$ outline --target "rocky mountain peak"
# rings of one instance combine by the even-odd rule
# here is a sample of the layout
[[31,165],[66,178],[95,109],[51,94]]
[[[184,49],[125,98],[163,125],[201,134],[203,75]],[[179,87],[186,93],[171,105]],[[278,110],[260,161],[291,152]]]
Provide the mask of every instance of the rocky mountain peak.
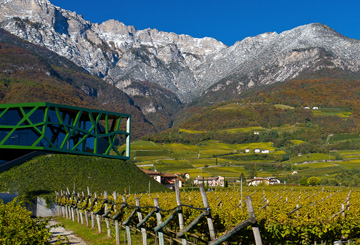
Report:
[[0,19],[0,26],[13,34],[29,41],[46,47],[68,58],[90,72],[103,78],[110,83],[115,85],[129,79],[147,81],[157,84],[177,94],[182,101],[188,101],[199,93],[193,71],[204,61],[207,56],[214,54],[228,46],[212,38],[194,38],[190,36],[164,32],[154,29],[137,30],[134,26],[128,26],[116,20],[109,20],[99,24],[90,23],[74,12],[64,10],[51,4],[48,0],[15,0],[9,1],[1,0]]
[[[156,84],[176,94],[182,102],[188,102],[200,95],[219,82],[223,88],[236,84],[236,93],[240,93],[246,88],[276,82],[281,82],[296,76],[313,65],[320,64],[316,61],[324,54],[332,55],[331,63],[333,67],[355,71],[359,70],[360,50],[359,40],[348,39],[326,25],[315,23],[301,26],[281,33],[269,32],[246,38],[229,47],[221,42],[209,37],[201,38],[194,38],[188,35],[164,32],[156,29],[137,30],[134,26],[128,26],[118,20],[109,20],[99,24],[84,20],[82,16],[70,11],[64,10],[51,4],[48,0],[0,0],[0,26],[13,34],[36,44],[42,45],[55,52],[68,58],[91,73],[99,76],[109,83],[125,91],[134,82],[148,82]],[[325,52],[315,52],[321,49]]]

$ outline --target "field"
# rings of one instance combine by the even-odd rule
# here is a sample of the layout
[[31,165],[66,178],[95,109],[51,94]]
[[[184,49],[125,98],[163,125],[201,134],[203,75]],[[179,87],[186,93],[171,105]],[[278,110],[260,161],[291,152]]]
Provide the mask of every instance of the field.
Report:
[[[338,151],[327,154],[317,153],[296,156],[280,164],[277,159],[286,152],[280,151],[276,151],[271,142],[252,143],[244,144],[227,144],[214,141],[208,141],[198,145],[192,145],[176,143],[168,144],[157,144],[153,142],[137,141],[132,149],[132,154],[136,165],[149,169],[171,173],[188,173],[191,178],[199,177],[222,176],[227,178],[231,182],[239,179],[241,173],[248,179],[251,166],[257,166],[256,176],[266,177],[273,176],[282,179],[290,176],[308,178],[316,176],[321,179],[325,178],[330,180],[335,179],[337,174],[343,173],[348,170],[356,169],[360,169],[360,151]],[[270,154],[255,154],[254,149],[270,149]],[[298,145],[304,142],[300,140],[292,140],[291,143]],[[338,155],[344,160],[336,160],[336,155]],[[249,149],[250,153],[245,153],[245,149]],[[158,152],[158,157],[153,153]],[[296,171],[296,176],[292,173]]]
[[319,108],[319,110],[312,110],[313,114],[317,116],[330,115],[342,117],[346,118],[347,117],[351,116],[352,113],[343,108]]

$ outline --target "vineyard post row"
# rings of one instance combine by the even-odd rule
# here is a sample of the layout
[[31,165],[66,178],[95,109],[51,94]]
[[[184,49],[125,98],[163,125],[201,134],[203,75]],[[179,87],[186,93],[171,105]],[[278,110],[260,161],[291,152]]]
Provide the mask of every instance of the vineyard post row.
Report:
[[[75,211],[77,216],[77,222],[84,224],[83,214],[85,214],[85,221],[87,226],[89,226],[89,217],[90,215],[92,229],[95,229],[95,223],[94,218],[95,214],[99,233],[101,233],[101,218],[105,219],[108,237],[111,237],[110,218],[115,222],[115,233],[116,243],[120,245],[120,224],[125,227],[128,245],[132,245],[131,236],[131,229],[141,232],[143,245],[147,244],[147,233],[155,237],[156,242],[158,239],[160,245],[164,245],[166,240],[174,241],[181,244],[194,244],[186,239],[186,234],[201,241],[212,245],[216,245],[226,241],[241,230],[251,225],[256,245],[262,245],[261,236],[258,227],[251,199],[251,196],[246,196],[246,202],[249,215],[248,219],[238,224],[220,237],[216,238],[216,235],[206,193],[203,185],[200,185],[200,190],[204,206],[204,208],[199,208],[181,204],[179,184],[177,179],[175,187],[177,206],[169,210],[166,210],[159,207],[158,198],[154,198],[154,206],[140,207],[140,198],[135,198],[136,206],[129,205],[126,201],[126,197],[122,195],[123,203],[117,202],[117,196],[115,191],[113,194],[113,200],[109,200],[106,190],[104,193],[104,199],[97,198],[97,194],[91,195],[89,188],[87,188],[87,197],[82,191],[82,195],[74,193],[72,195],[67,187],[67,192],[60,191],[60,195],[56,191],[56,204],[58,207],[59,215],[75,221]],[[205,216],[208,224],[210,241],[205,242],[204,240],[194,234],[189,233]],[[200,210],[204,211],[184,228],[184,224],[183,207]],[[175,232],[165,227],[170,221],[176,218],[176,213],[178,217],[180,232]],[[145,229],[144,224],[155,214],[157,222],[157,226],[153,230],[154,232]],[[141,209],[148,209],[152,207],[152,211],[143,219]],[[133,210],[126,220],[121,220],[125,213],[125,208]],[[162,221],[161,212],[172,212],[166,220]],[[177,238],[169,237],[171,238],[164,237],[163,229],[171,233]],[[138,224],[131,226],[131,222],[133,221],[136,213],[138,218]],[[120,208],[116,207],[120,204]],[[109,216],[113,213],[112,217]]]

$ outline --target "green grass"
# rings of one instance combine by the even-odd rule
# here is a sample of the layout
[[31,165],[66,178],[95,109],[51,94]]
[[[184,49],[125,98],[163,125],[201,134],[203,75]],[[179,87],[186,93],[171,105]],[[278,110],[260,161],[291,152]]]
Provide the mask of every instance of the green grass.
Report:
[[242,167],[212,167],[210,168],[206,168],[206,171],[210,173],[215,176],[232,177],[239,177],[241,173],[246,173],[246,170]]
[[159,151],[163,150],[160,146],[153,142],[149,141],[136,141],[132,143],[131,144],[131,150],[134,151]]
[[318,110],[312,110],[313,114],[316,116],[321,116],[326,115],[342,117],[346,118],[351,116],[352,113],[347,110],[348,109],[342,108],[322,108]]
[[135,156],[133,159],[140,162],[145,161],[155,161],[159,159],[167,159],[170,157],[168,156]]
[[229,103],[231,104],[227,104],[223,106],[217,107],[216,110],[236,110],[242,108],[242,105],[237,103]]
[[292,158],[288,161],[286,162],[297,163],[301,163],[305,162],[314,161],[329,160],[329,159],[330,158],[330,160],[333,160],[336,158],[330,154],[330,157],[329,156],[329,154],[317,153],[313,153],[315,154],[308,154],[300,156],[297,156]]
[[339,173],[345,170],[342,166],[336,165],[332,165],[334,166],[322,166],[324,167],[318,166],[315,167],[313,166],[308,169],[303,170],[299,171],[299,174],[305,177],[317,176],[320,177],[326,177],[330,175]]
[[283,109],[296,109],[294,107],[286,105],[278,104],[276,104],[275,107]]
[[360,136],[358,135],[342,134],[335,134],[334,136],[330,136],[329,139],[329,143],[332,143],[342,141],[349,140],[360,139]]
[[[102,233],[98,233],[97,225],[95,230],[92,230],[91,227],[87,227],[86,225],[75,222],[70,219],[65,218],[58,216],[54,219],[63,225],[65,229],[73,231],[76,236],[81,238],[88,244],[94,245],[111,244],[116,244],[115,233],[114,226],[111,226],[111,238],[107,237],[107,232],[105,222],[101,222]],[[139,232],[131,231],[131,237],[133,244],[137,243],[139,240]],[[121,244],[124,244],[124,235],[126,236],[124,227],[121,226],[119,234]],[[150,243],[154,243],[154,237],[148,235],[147,238]]]
[[302,128],[296,125],[289,125],[287,124],[279,127],[273,127],[272,130],[276,130],[280,132],[278,133],[283,132],[293,132]]
[[184,172],[184,170],[193,168],[193,167],[188,161],[184,160],[161,160],[157,162],[154,165],[157,171],[161,171],[178,172]]
[[295,145],[299,145],[306,142],[303,141],[301,140],[291,140],[289,141]]
[[186,129],[179,129],[180,134],[182,132],[192,134],[197,134],[206,133],[206,131],[201,131]]
[[351,170],[352,169],[360,169],[360,160],[354,160],[350,161],[342,162],[338,162],[336,163],[346,168],[347,169]]
[[244,128],[235,128],[223,130],[224,131],[228,133],[234,133],[245,132],[260,131],[258,132],[264,131],[264,128],[260,127],[248,127]]
[[196,169],[186,169],[185,172],[189,173],[189,174],[191,178],[195,178],[199,176],[204,177],[209,177],[213,175],[207,172],[207,171],[203,169],[198,169],[198,168]]
[[[73,231],[74,235],[81,238],[88,244],[96,245],[107,244],[116,244],[115,238],[111,238],[107,237],[106,228],[103,223],[102,221],[102,233],[98,233],[98,230],[92,230],[91,227],[88,227],[79,223],[72,221],[72,220],[61,217],[59,217],[59,216],[54,219],[59,222],[63,225],[65,229]],[[121,229],[120,233],[122,234],[121,238],[123,238],[124,229]],[[112,230],[112,234],[114,234],[114,230]]]

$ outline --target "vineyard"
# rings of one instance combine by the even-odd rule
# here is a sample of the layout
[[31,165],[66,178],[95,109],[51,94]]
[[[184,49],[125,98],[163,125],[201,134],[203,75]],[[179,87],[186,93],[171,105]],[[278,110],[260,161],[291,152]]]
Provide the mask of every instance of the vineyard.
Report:
[[[256,237],[254,227],[260,232],[262,243],[267,244],[297,244],[332,243],[340,240],[358,243],[360,238],[360,193],[358,189],[322,188],[311,188],[285,187],[278,188],[254,188],[246,187],[243,191],[236,189],[213,190],[204,194],[209,205],[207,208],[201,192],[196,191],[186,192],[170,193],[137,194],[120,196],[115,193],[111,196],[106,193],[99,195],[95,193],[91,194],[63,192],[58,193],[57,200],[62,215],[87,225],[95,229],[95,215],[97,218],[98,232],[101,232],[101,219],[106,222],[108,236],[118,236],[118,230],[123,225],[128,233],[127,242],[131,245],[131,234],[142,234],[142,242],[146,244],[146,234],[155,236],[155,240],[163,238],[171,243],[194,244],[218,244],[226,240],[227,244],[255,244]],[[256,218],[256,222],[252,220],[248,202],[249,198]],[[183,217],[183,221],[178,217],[179,213]],[[119,236],[116,242],[120,242]]]

